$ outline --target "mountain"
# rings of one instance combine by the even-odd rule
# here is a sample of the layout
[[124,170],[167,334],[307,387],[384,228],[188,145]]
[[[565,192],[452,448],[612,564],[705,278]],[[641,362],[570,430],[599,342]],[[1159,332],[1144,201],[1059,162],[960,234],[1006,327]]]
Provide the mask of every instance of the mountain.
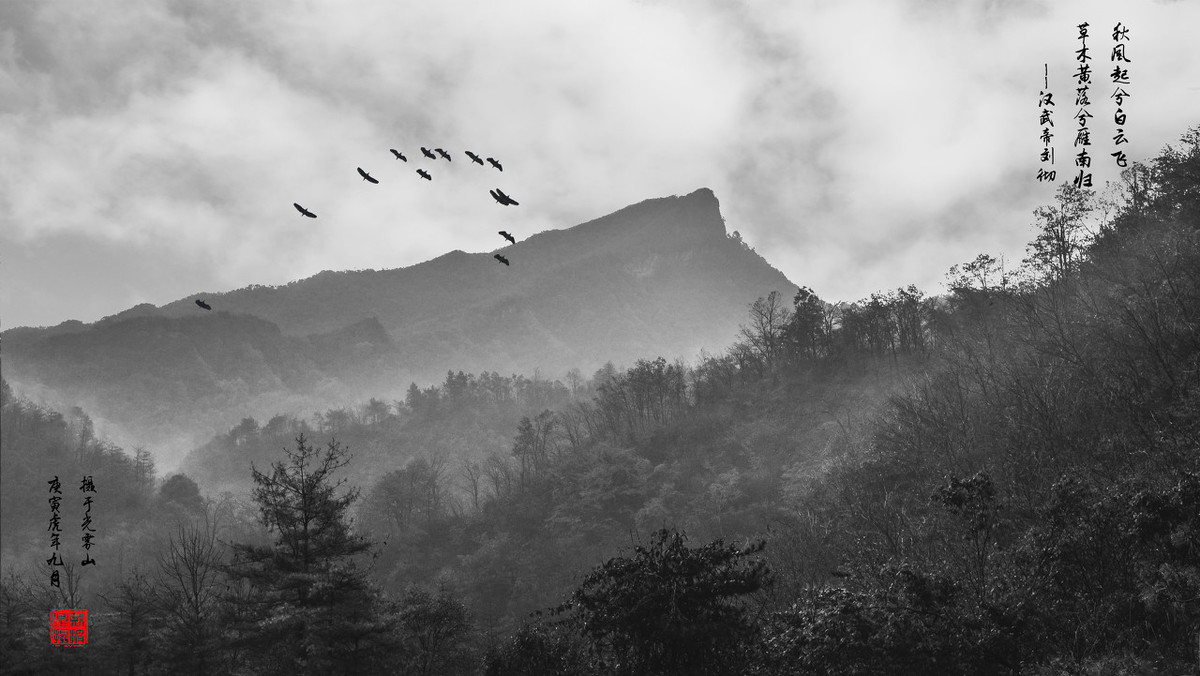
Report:
[[248,415],[265,416],[284,411],[303,412],[381,394],[399,397],[410,381],[439,383],[448,370],[535,374],[556,378],[575,366],[588,373],[608,361],[626,365],[642,357],[694,358],[701,349],[721,350],[734,340],[749,303],[775,289],[786,293],[796,286],[738,238],[728,236],[714,192],[703,188],[688,195],[651,199],[568,229],[541,232],[500,250],[512,266],[500,265],[491,254],[456,251],[404,269],[323,273],[279,287],[255,285],[225,293],[204,293],[215,312],[197,311],[192,296],[158,307],[145,303],[89,325],[74,321],[43,329],[19,328],[4,332],[6,376],[17,390],[62,407],[81,404],[119,442],[182,450]]

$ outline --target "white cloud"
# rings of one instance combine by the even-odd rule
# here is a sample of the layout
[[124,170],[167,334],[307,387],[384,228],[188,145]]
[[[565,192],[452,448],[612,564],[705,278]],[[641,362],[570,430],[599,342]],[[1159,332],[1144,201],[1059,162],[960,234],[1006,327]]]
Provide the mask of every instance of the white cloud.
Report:
[[[1130,156],[1148,158],[1194,123],[1188,111],[1200,110],[1200,71],[1187,27],[1200,24],[1197,7],[1180,3],[906,2],[559,2],[536,0],[502,3],[143,3],[131,1],[100,6],[49,4],[0,6],[0,141],[0,219],[17,257],[37,251],[41,265],[21,267],[22,284],[37,288],[76,279],[74,253],[56,256],[46,242],[74,242],[147,277],[99,276],[55,304],[15,295],[0,296],[7,325],[95,318],[127,307],[131,286],[157,304],[191,291],[290,281],[325,269],[387,268],[413,264],[453,249],[490,250],[500,228],[523,233],[576,224],[646,198],[713,187],[730,224],[795,281],[837,300],[914,282],[933,292],[946,267],[985,250],[1020,257],[1033,207],[1049,198],[1053,188],[1036,184],[1036,99],[1042,63],[1050,62],[1052,85],[1067,82],[1076,24],[1084,18],[1095,26],[1095,47],[1106,45],[1108,24],[1121,20],[1131,27]],[[520,209],[498,209],[486,192],[499,185],[523,202]],[[456,155],[453,163],[422,161],[418,146],[442,146]],[[467,163],[466,149],[504,161],[504,173]],[[293,200],[320,214],[316,221],[295,214]],[[376,187],[359,181],[356,165],[381,179]],[[429,166],[434,182],[417,179],[415,166]],[[402,148],[411,162],[395,162],[387,148]],[[155,257],[155,265],[129,266],[136,256]],[[1107,106],[1094,96],[1097,119]]]

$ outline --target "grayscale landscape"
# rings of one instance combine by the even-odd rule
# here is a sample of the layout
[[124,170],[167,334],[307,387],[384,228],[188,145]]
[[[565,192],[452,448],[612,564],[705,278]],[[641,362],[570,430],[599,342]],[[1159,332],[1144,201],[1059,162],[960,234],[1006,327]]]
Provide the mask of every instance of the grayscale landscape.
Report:
[[1199,7],[1172,1],[762,2],[284,2],[50,3],[0,3],[0,674],[376,674],[480,676],[1189,674],[1200,668],[1200,93]]

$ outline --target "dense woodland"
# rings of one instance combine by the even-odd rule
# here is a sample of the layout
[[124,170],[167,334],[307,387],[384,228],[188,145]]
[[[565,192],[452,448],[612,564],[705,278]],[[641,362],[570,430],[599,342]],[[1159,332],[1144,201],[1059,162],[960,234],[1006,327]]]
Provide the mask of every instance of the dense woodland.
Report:
[[[437,387],[410,386],[406,399],[242,423],[190,454],[182,474],[158,476],[150,452],[117,448],[95,436],[85,411],[55,412],[33,405],[2,386],[4,568],[0,622],[3,673],[176,673],[631,674],[1175,674],[1197,669],[1200,634],[1200,127],[1147,165],[1135,165],[1104,195],[1063,187],[1037,212],[1027,260],[1013,265],[984,254],[949,271],[946,294],[930,297],[911,286],[852,303],[828,304],[806,287],[752,302],[739,341],[690,365],[652,357],[558,380],[453,372]],[[81,568],[75,515],[65,519],[63,585],[49,586],[46,481],[63,477],[65,513],[75,509],[78,479],[95,476],[98,566]],[[88,607],[93,635],[85,648],[53,650],[46,639],[47,610]]]

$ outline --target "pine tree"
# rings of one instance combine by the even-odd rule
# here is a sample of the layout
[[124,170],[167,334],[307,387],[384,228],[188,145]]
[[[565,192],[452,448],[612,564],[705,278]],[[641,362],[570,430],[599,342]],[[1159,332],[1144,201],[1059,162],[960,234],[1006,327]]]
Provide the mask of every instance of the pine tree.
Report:
[[287,460],[274,463],[270,475],[252,468],[255,486],[253,497],[261,509],[261,522],[277,535],[272,546],[234,545],[234,560],[227,570],[238,583],[240,599],[231,604],[230,622],[235,646],[252,666],[271,673],[290,672],[305,674],[375,673],[381,665],[388,629],[375,594],[353,557],[368,550],[372,545],[352,532],[346,512],[359,495],[356,489],[339,494],[345,479],[334,480],[335,473],[350,462],[348,451],[332,440],[322,453],[301,435],[295,451],[285,449]]

